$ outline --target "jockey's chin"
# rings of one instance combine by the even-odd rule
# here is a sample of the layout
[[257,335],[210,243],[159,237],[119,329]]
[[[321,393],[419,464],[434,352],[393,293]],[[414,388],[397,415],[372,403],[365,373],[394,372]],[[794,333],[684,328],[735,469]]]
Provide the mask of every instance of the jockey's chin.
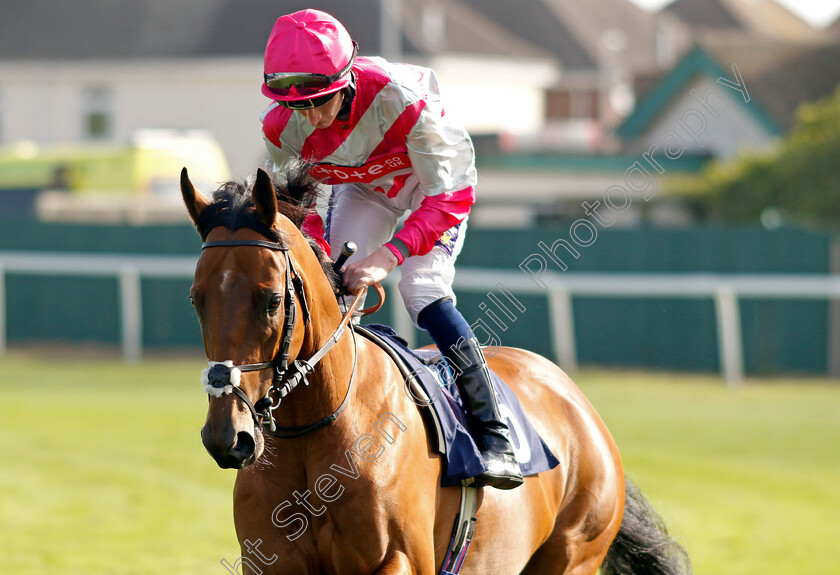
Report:
[[318,107],[295,111],[298,113],[304,115],[308,122],[316,129],[326,129],[330,127],[336,119],[343,103],[344,97],[342,92],[337,92],[335,97]]

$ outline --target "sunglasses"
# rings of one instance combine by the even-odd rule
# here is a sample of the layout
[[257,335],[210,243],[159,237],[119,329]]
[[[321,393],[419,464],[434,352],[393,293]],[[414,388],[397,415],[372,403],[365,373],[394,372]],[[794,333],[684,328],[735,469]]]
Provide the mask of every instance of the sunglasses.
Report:
[[295,110],[306,110],[322,106],[331,100],[339,92],[334,92],[329,94],[315,98],[306,99],[302,100],[290,101],[275,100],[278,104],[284,107]]
[[280,96],[287,96],[293,86],[301,96],[314,95],[326,89],[349,72],[354,62],[358,47],[357,43],[353,42],[353,52],[347,64],[343,69],[332,75],[327,75],[315,73],[305,73],[295,72],[264,74],[265,84],[275,93]]

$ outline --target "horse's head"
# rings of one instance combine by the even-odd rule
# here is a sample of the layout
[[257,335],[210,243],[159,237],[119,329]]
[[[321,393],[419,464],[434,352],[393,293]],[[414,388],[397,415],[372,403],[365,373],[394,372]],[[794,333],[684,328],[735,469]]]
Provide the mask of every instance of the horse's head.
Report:
[[263,452],[264,442],[259,423],[272,401],[269,394],[278,366],[299,353],[304,344],[306,328],[303,316],[311,286],[303,286],[302,277],[314,267],[320,268],[318,260],[298,228],[313,196],[290,198],[286,194],[290,188],[276,185],[265,171],[259,170],[252,188],[230,182],[219,189],[211,200],[195,190],[184,168],[181,175],[182,194],[189,213],[205,243],[198,261],[190,296],[200,320],[205,349],[210,365],[203,375],[203,382],[210,397],[207,418],[201,433],[203,445],[222,468],[242,468],[256,461]]

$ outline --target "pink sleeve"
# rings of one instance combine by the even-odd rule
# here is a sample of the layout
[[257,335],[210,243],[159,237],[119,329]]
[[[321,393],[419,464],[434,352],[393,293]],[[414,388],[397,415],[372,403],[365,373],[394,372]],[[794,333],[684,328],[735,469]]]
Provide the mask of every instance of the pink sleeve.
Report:
[[330,256],[330,245],[326,242],[323,221],[315,209],[311,207],[301,226],[302,231],[317,242],[323,250],[327,256]]
[[432,196],[426,196],[422,201],[421,206],[408,217],[400,231],[395,234],[394,238],[401,241],[408,249],[409,255],[424,255],[431,251],[435,243],[445,231],[466,219],[475,201],[475,188],[471,186],[455,192],[447,192]]

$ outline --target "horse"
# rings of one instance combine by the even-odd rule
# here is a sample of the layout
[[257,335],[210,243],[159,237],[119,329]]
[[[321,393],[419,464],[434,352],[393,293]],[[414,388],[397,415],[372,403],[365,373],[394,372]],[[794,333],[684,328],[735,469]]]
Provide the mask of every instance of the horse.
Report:
[[[440,572],[459,503],[460,486],[441,487],[441,459],[432,448],[421,414],[393,360],[380,348],[357,334],[339,308],[329,260],[299,228],[316,192],[314,182],[301,172],[287,174],[285,181],[260,169],[250,184],[226,183],[209,198],[195,189],[185,167],[181,174],[182,195],[189,214],[204,242],[189,296],[197,312],[209,366],[203,376],[210,403],[200,439],[220,467],[238,469],[233,494],[235,528],[242,555],[233,568],[252,574],[320,574],[432,575]],[[625,475],[618,449],[602,419],[569,377],[548,359],[521,349],[504,347],[488,358],[489,365],[514,391],[543,439],[561,464],[526,480],[516,490],[478,489],[478,507],[471,546],[461,572],[467,575],[547,574],[594,575],[600,567],[604,574],[639,575],[649,573],[672,575],[691,572],[685,552],[666,532],[660,518]]]

